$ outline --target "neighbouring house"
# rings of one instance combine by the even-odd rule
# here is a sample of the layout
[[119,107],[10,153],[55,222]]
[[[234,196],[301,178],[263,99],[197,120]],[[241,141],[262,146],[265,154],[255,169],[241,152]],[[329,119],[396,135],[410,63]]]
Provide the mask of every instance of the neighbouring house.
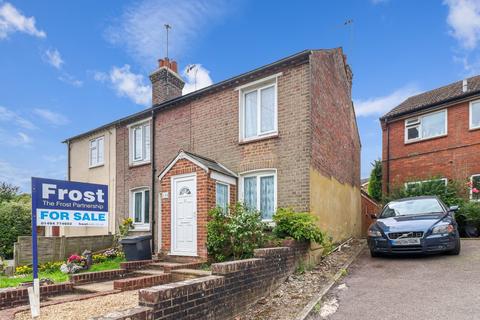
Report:
[[380,118],[383,136],[383,184],[384,192],[389,192],[395,188],[403,186],[412,186],[434,178],[438,183],[447,184],[449,180],[472,181],[475,186],[480,187],[480,162],[477,155],[480,151],[480,109],[480,76],[475,76],[409,98]]
[[67,145],[67,180],[94,183],[109,185],[109,193],[108,197],[109,207],[109,228],[64,227],[46,227],[46,236],[84,236],[97,235],[114,234],[119,222],[115,215],[116,175],[116,130],[114,125],[107,125],[91,132],[67,139],[63,142]]
[[361,181],[361,189],[366,192],[368,193],[369,182],[370,178],[362,178]]
[[341,48],[323,50],[306,50],[272,63],[188,94],[182,95],[184,82],[178,72],[177,63],[166,58],[159,60],[159,67],[149,76],[152,83],[152,107],[76,137],[77,140],[93,138],[106,128],[115,128],[115,204],[116,221],[130,216],[134,221],[134,233],[141,234],[152,233],[155,252],[177,256],[206,258],[206,226],[209,210],[217,206],[225,207],[238,201],[261,211],[264,221],[270,221],[277,207],[290,207],[299,211],[308,211],[319,217],[319,226],[337,240],[360,235],[361,230],[360,161],[360,143],[351,96],[352,74]]

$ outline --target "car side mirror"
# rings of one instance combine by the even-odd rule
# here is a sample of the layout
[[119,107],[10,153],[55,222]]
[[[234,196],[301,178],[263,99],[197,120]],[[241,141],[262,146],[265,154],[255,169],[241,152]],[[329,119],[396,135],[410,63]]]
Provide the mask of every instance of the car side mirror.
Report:
[[455,212],[459,210],[459,206],[457,205],[453,205],[455,206],[450,206],[449,209],[450,212]]
[[370,214],[370,218],[374,220],[378,219],[377,218],[376,214]]

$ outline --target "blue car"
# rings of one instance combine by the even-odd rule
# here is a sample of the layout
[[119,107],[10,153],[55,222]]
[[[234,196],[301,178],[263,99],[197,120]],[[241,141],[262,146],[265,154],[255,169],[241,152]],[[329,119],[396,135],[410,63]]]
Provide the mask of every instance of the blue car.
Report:
[[422,196],[393,201],[387,204],[378,216],[373,218],[377,220],[368,228],[368,243],[372,258],[385,254],[420,253],[426,254],[443,252],[449,254],[456,255],[460,254],[461,246],[457,222],[455,221],[454,214],[458,209],[458,206],[453,206],[449,208],[438,198],[434,196]]

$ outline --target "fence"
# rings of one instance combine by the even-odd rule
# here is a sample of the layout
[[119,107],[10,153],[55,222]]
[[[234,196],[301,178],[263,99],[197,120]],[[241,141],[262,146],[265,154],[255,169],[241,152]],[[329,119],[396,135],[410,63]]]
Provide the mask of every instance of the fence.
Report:
[[[61,261],[67,259],[72,253],[80,254],[85,250],[97,251],[111,247],[113,242],[113,235],[98,235],[96,236],[62,237],[50,237],[38,236],[38,253],[39,263],[51,262],[56,261]],[[14,259],[15,267],[21,265],[27,265],[32,263],[31,236],[20,236],[14,246]]]

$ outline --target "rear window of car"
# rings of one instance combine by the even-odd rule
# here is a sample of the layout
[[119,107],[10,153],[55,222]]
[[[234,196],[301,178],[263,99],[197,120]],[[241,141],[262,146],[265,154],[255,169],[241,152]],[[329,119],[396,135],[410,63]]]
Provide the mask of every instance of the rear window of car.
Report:
[[436,213],[443,213],[444,209],[437,199],[429,198],[425,199],[416,199],[400,201],[392,202],[385,206],[379,218],[384,218],[402,216],[419,215],[423,214]]

